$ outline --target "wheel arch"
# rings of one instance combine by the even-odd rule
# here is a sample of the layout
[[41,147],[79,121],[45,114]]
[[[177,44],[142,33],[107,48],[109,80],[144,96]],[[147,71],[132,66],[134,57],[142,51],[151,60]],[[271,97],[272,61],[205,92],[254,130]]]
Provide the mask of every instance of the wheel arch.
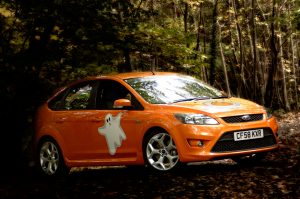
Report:
[[[39,171],[43,176],[51,177],[56,177],[62,175],[68,174],[71,168],[67,165],[66,164],[65,158],[61,147],[58,143],[54,138],[53,136],[47,135],[43,135],[39,140],[37,144],[36,159]],[[48,147],[48,144],[46,145],[43,144],[48,142],[52,144],[50,145],[55,145],[50,148],[56,147],[56,152],[53,153],[56,155],[50,155],[50,154],[45,157],[45,151],[44,146]],[[50,165],[50,161],[52,165],[53,164],[57,165],[55,167],[51,166],[51,170],[49,167],[44,165]],[[46,161],[46,163],[42,163],[40,162],[41,158],[41,154],[43,154],[43,162]],[[51,160],[49,160],[49,156],[51,156]],[[52,158],[54,158],[54,163],[51,161],[53,161]],[[40,151],[44,150],[43,151],[43,152]],[[55,171],[52,170],[54,169]]]
[[38,154],[39,147],[40,147],[42,143],[48,139],[53,141],[57,144],[62,155],[65,163],[67,164],[68,162],[67,153],[67,149],[61,146],[65,145],[64,144],[64,140],[60,133],[54,128],[50,127],[52,126],[47,126],[45,127],[40,129],[36,136],[35,141],[35,153]]
[[172,138],[176,145],[177,145],[178,139],[177,141],[177,137],[173,134],[176,134],[177,132],[175,128],[172,128],[172,126],[166,125],[164,125],[168,123],[166,122],[162,122],[159,124],[157,124],[150,127],[146,130],[143,136],[142,142],[143,144],[142,148],[143,147],[144,147],[145,138],[151,133],[156,130],[162,130],[168,133]]
[[[142,143],[142,153],[143,155],[146,139],[150,134],[157,130],[161,130],[164,131],[170,135],[175,143],[176,147],[177,145],[177,149],[179,156],[179,160],[181,156],[181,150],[182,149],[178,148],[178,144],[175,136],[173,136],[174,131],[173,133],[171,130],[171,129],[161,126],[155,125],[157,126],[153,126],[147,129],[143,136]],[[143,156],[144,162],[145,160]]]
[[154,127],[150,127],[145,133],[142,140],[142,149],[143,151],[146,143],[145,142],[147,137],[152,133],[157,130],[162,130],[168,133],[169,134],[170,134],[166,129],[160,126],[152,126]]
[[42,144],[48,140],[55,142],[55,143],[57,146],[64,160],[65,163],[66,161],[66,160],[64,152],[62,148],[59,143],[53,136],[47,134],[45,135],[44,135],[38,140],[36,148],[36,155],[39,155],[39,150]]
[[[55,138],[47,134],[45,135],[44,135],[41,137],[39,139],[37,143],[37,148],[39,148],[42,144],[43,143],[48,140],[52,140],[53,141],[58,145],[59,145],[58,143]],[[60,150],[61,150],[60,146],[59,146]]]

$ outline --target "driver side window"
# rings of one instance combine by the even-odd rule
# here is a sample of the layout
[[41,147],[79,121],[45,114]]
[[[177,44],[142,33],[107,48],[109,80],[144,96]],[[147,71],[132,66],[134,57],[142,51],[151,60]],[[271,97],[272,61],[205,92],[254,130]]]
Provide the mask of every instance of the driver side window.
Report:
[[138,110],[143,109],[142,107],[135,98],[128,90],[128,89],[121,84],[115,81],[108,80],[104,80],[99,82],[101,83],[100,84],[98,93],[97,104],[97,108],[103,110],[110,110],[119,109],[113,106],[115,100],[122,99],[127,99],[131,101],[132,105],[132,107],[125,107],[122,109],[133,109]]

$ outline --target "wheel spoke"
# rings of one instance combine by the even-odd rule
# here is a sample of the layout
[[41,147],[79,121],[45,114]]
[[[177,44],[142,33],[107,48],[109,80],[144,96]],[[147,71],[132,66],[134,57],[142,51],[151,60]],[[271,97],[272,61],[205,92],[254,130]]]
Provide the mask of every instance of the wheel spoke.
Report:
[[166,147],[168,150],[169,151],[173,149],[176,149],[176,147],[173,141],[174,140],[170,138],[170,140],[167,146]]
[[164,157],[160,156],[160,157],[157,161],[153,163],[153,166],[155,166],[162,169],[162,170],[166,170],[166,167],[164,163]]
[[147,154],[148,158],[151,157],[156,154],[159,154],[159,150],[154,148],[152,144],[149,143],[147,147],[147,152],[148,156]]
[[45,142],[42,146],[40,150],[40,164],[42,169],[46,174],[51,175],[55,174],[59,166],[59,153],[58,149],[54,143],[50,142]]
[[50,148],[48,148],[50,147],[46,148],[45,152],[46,152],[49,157],[51,154]]
[[41,157],[40,158],[41,163],[44,163],[49,161],[50,160],[46,157],[43,156]]
[[153,136],[153,137],[149,139],[146,150],[146,156],[150,165],[154,168],[160,170],[169,170],[176,166],[179,160],[175,144],[172,138],[169,134],[165,133],[160,133]]
[[165,135],[158,134],[158,135],[153,138],[153,140],[157,142],[158,143],[160,147],[164,147],[164,141],[163,143],[165,136]]
[[55,173],[55,170],[53,170],[53,163],[51,162],[49,162],[47,169],[48,173],[51,174]]
[[175,155],[173,156],[169,154],[165,157],[169,160],[169,163],[171,164],[171,168],[178,160],[178,155]]
[[56,162],[52,162],[48,165],[50,165],[49,172],[52,174],[54,174],[56,171],[58,167]]

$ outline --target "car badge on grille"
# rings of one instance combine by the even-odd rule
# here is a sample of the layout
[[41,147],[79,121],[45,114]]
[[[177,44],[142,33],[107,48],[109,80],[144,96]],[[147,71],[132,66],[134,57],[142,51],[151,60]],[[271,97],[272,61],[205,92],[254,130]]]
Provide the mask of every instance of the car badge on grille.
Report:
[[245,115],[240,118],[244,121],[249,121],[251,119],[250,115]]

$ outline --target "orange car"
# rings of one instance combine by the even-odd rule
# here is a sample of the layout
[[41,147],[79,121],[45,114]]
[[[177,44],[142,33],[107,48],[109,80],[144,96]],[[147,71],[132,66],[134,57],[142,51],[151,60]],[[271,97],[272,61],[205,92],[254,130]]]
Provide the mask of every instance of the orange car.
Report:
[[229,158],[237,160],[242,157],[255,157],[278,148],[277,124],[274,117],[261,106],[244,99],[229,97],[222,92],[192,77],[176,73],[148,72],[141,73],[128,73],[88,78],[72,84],[60,90],[39,108],[36,116],[35,139],[38,156],[39,166],[42,172],[48,175],[56,175],[67,171],[72,167],[110,165],[138,165],[145,164],[156,170],[167,171],[175,168],[181,163]]

